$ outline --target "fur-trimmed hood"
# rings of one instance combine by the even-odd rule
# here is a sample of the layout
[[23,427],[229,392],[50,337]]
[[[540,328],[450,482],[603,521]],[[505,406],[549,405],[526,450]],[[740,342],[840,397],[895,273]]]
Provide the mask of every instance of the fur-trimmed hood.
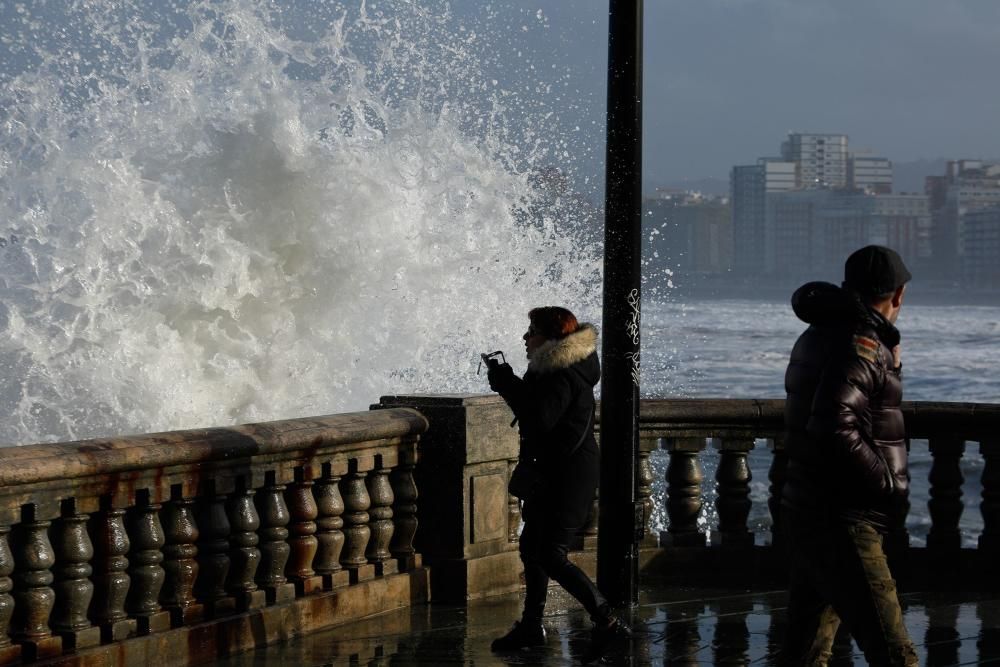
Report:
[[588,323],[583,323],[577,331],[561,339],[549,340],[542,344],[533,354],[529,361],[528,370],[535,373],[542,374],[566,368],[586,359],[596,351],[596,345],[598,334],[597,328],[593,325]]

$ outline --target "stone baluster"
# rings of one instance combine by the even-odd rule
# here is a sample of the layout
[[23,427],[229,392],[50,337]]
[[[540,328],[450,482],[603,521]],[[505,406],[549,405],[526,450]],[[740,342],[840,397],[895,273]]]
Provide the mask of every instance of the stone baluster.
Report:
[[259,531],[260,540],[261,562],[258,568],[256,582],[266,592],[268,604],[279,604],[293,600],[295,596],[295,585],[289,583],[284,571],[291,551],[287,541],[289,534],[287,527],[291,519],[284,499],[285,486],[278,477],[278,471],[268,471],[265,477],[265,486],[256,494],[255,501],[261,522]]
[[93,569],[90,563],[94,555],[94,547],[87,530],[89,515],[82,513],[75,497],[63,501],[61,505],[61,517],[54,524],[51,532],[55,558],[53,589],[55,593],[55,604],[51,620],[52,630],[63,638],[63,649],[70,651],[77,651],[101,643],[101,630],[90,622],[87,615],[94,593],[94,585],[90,579]]
[[58,655],[62,652],[62,638],[51,633],[49,622],[56,595],[51,587],[54,579],[51,569],[55,562],[55,555],[47,533],[51,522],[47,517],[52,516],[33,504],[22,507],[22,522],[12,529],[13,556],[15,563],[13,578],[14,609],[11,624],[13,638],[21,644],[22,655],[25,660],[37,660]]
[[980,442],[980,452],[984,460],[984,466],[981,478],[982,496],[980,507],[983,520],[983,529],[979,539],[979,549],[985,553],[990,553],[990,560],[1000,552],[1000,439],[985,439]]
[[204,606],[195,600],[193,589],[200,570],[196,558],[199,533],[193,510],[194,500],[185,494],[181,484],[172,486],[171,500],[164,505],[161,516],[165,537],[163,568],[165,572],[165,579],[161,594],[161,603],[171,615],[172,623],[175,627],[195,623],[205,618]]
[[[393,512],[394,529],[389,549],[396,562],[399,570],[406,571],[420,567],[419,556],[414,549],[414,538],[418,527],[417,512],[418,491],[413,474],[416,461],[416,449],[412,448],[401,451],[399,465],[392,470],[389,478],[395,500],[392,507]],[[510,499],[508,496],[508,511]]]
[[257,532],[260,527],[260,519],[254,501],[255,491],[250,480],[246,477],[241,477],[227,505],[227,510],[230,523],[230,569],[226,584],[226,591],[234,597],[238,609],[243,611],[266,606],[266,593],[259,589],[255,581],[255,576],[261,561],[261,553],[258,547],[259,539]]
[[654,477],[650,461],[651,453],[659,444],[659,438],[640,438],[639,456],[637,468],[637,496],[643,507],[643,518],[644,536],[641,544],[645,546],[656,546],[658,542],[658,537],[653,531],[651,526],[654,504],[652,497]]
[[348,570],[352,585],[375,577],[375,567],[369,564],[365,555],[371,533],[368,523],[371,503],[365,480],[367,471],[374,466],[374,457],[360,457],[350,461],[348,471],[341,481],[341,493],[345,504],[344,523],[345,543],[341,558],[341,564]]
[[230,571],[229,541],[231,530],[226,506],[232,480],[218,477],[203,483],[199,501],[195,506],[196,522],[199,534],[197,545],[198,576],[195,585],[195,594],[209,616],[218,617],[233,613],[236,609],[236,599],[227,592],[225,585]]
[[290,555],[286,567],[286,574],[295,587],[297,595],[307,595],[323,591],[323,578],[316,573],[313,565],[318,549],[317,528],[318,508],[313,492],[314,485],[309,468],[300,467],[295,469],[295,482],[288,488],[285,495],[290,514],[289,538]]
[[346,462],[329,462],[324,464],[322,476],[315,488],[315,494],[318,513],[317,522],[317,533],[318,549],[313,568],[323,579],[324,589],[329,590],[349,585],[349,575],[340,563],[341,556],[345,541],[343,530],[344,522],[342,516],[345,510],[344,502],[340,492],[339,481],[347,470]]
[[11,593],[13,589],[13,581],[10,577],[14,570],[14,558],[9,546],[8,537],[11,527],[4,525],[0,525],[0,664],[7,664],[17,661],[21,654],[21,646],[12,642],[10,635],[11,620],[14,610],[14,599]]
[[[508,493],[508,541],[515,543],[519,541],[519,533],[522,520],[520,506],[520,502],[518,498]],[[510,459],[508,462],[508,470],[507,479],[509,479],[519,459]]]
[[101,627],[102,642],[116,642],[137,635],[137,621],[129,618],[124,608],[131,582],[127,572],[129,561],[126,555],[129,551],[130,543],[124,524],[125,509],[119,504],[121,500],[118,496],[107,496],[101,499],[101,510],[90,518],[91,532],[94,539],[95,556],[93,561],[95,594],[91,609],[96,623]]
[[957,553],[961,545],[961,534],[959,528],[959,522],[964,506],[962,499],[962,485],[964,480],[960,466],[961,459],[965,449],[965,442],[961,438],[951,437],[930,438],[929,447],[933,460],[929,476],[930,488],[930,499],[927,506],[933,523],[927,538],[928,548],[939,553]]
[[366,485],[371,504],[369,512],[370,537],[365,554],[368,560],[375,568],[376,577],[398,573],[398,567],[389,549],[394,530],[392,505],[394,501],[393,489],[389,481],[390,469],[395,462],[395,456],[381,454],[375,456],[375,467],[366,476]]
[[164,558],[163,551],[166,541],[159,514],[161,505],[152,501],[150,490],[144,489],[137,492],[135,506],[126,512],[125,523],[131,545],[128,573],[131,579],[131,586],[126,601],[126,611],[136,619],[138,634],[145,635],[170,629],[171,623],[170,614],[160,606],[159,599],[165,580],[165,571],[162,565]]
[[712,543],[726,547],[751,547],[754,543],[754,533],[748,529],[747,521],[752,504],[749,497],[752,475],[747,462],[748,453],[753,449],[755,443],[752,437],[745,438],[723,438],[716,441],[720,454],[720,458],[716,474],[717,486],[717,510],[719,518],[718,530],[712,534]]
[[697,520],[702,507],[701,483],[704,478],[699,460],[699,453],[706,448],[705,437],[669,439],[665,441],[665,448],[671,453],[666,475],[667,485],[666,509],[669,521],[668,530],[661,533],[660,543],[664,546],[705,546],[705,534],[698,528]]
[[780,547],[782,543],[782,534],[780,526],[781,520],[781,498],[783,491],[783,487],[787,478],[788,457],[785,448],[784,438],[780,436],[769,440],[769,447],[772,451],[772,461],[769,469],[768,478],[770,482],[768,501],[768,506],[771,517],[771,545],[780,551]]

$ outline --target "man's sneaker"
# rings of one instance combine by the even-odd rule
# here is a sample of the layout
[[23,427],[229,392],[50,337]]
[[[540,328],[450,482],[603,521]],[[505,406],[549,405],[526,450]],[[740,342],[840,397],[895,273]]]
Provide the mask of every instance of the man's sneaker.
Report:
[[581,661],[586,665],[602,658],[611,649],[624,647],[625,643],[632,637],[631,628],[623,621],[616,617],[611,617],[609,624],[595,625],[591,632],[591,644]]
[[541,624],[526,623],[517,621],[506,635],[494,640],[491,644],[491,651],[499,653],[511,652],[526,648],[539,647],[544,645],[546,640],[546,633]]

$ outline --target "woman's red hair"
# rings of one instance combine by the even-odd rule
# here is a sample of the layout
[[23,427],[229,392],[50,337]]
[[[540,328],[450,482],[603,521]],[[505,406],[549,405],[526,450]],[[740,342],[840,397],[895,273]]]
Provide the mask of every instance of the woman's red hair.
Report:
[[547,339],[560,339],[579,330],[579,323],[573,313],[564,308],[552,306],[535,308],[529,311],[529,320],[536,330]]

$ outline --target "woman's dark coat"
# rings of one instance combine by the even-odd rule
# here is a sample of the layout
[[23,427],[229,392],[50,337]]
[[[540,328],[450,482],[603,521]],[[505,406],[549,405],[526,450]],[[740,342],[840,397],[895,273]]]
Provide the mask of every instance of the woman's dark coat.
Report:
[[578,331],[561,339],[546,341],[533,353],[523,379],[510,374],[496,384],[495,388],[512,409],[520,428],[522,455],[538,458],[543,465],[546,481],[542,494],[530,502],[533,508],[558,517],[559,523],[568,528],[583,526],[592,505],[599,477],[599,454],[594,434],[593,413],[595,404],[593,390],[600,378],[600,365],[596,351],[597,331],[593,325],[583,324]]
[[867,521],[882,529],[906,501],[909,480],[904,422],[900,406],[902,395],[900,368],[894,368],[892,348],[900,342],[898,330],[876,311],[864,304],[855,294],[827,283],[808,283],[795,292],[792,302],[796,315],[810,325],[795,344],[786,373],[786,451],[789,460],[782,503],[791,509],[816,515]]

